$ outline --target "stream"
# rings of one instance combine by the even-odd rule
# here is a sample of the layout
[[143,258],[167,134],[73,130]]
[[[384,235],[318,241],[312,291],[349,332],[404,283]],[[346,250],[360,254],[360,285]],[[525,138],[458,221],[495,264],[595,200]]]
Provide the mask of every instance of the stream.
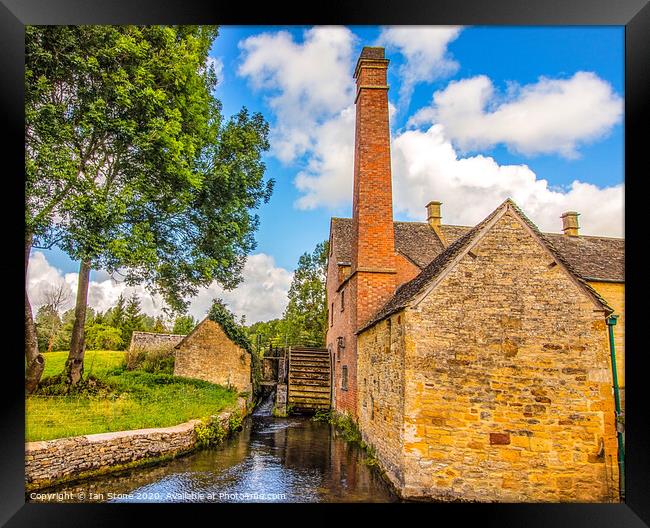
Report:
[[242,430],[231,437],[218,447],[199,451],[156,466],[134,469],[117,475],[100,477],[43,491],[39,494],[54,494],[48,498],[27,500],[34,502],[381,502],[392,502],[398,500],[377,472],[364,463],[365,453],[355,445],[349,445],[328,423],[316,422],[307,417],[273,418],[264,401],[252,415],[245,419]]

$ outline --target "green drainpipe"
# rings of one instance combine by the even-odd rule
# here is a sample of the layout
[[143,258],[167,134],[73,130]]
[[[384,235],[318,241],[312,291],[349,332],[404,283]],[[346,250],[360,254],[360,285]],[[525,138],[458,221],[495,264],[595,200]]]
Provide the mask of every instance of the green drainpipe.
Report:
[[610,351],[613,377],[613,383],[615,403],[616,426],[618,442],[618,457],[620,484],[620,496],[624,501],[625,495],[625,482],[624,453],[623,424],[620,420],[621,416],[621,407],[618,380],[616,361],[615,343],[614,338],[614,326],[617,324],[618,315],[611,315],[606,320],[608,327]]

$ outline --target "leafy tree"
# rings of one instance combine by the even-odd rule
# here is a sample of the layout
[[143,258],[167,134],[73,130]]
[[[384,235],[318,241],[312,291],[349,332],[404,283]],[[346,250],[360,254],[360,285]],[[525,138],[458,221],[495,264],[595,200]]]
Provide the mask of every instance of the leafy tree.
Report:
[[[83,374],[84,326],[90,270],[99,269],[122,274],[127,284],[145,283],[152,292],[160,292],[171,307],[180,310],[187,306],[185,298],[215,280],[228,289],[238,285],[246,255],[254,248],[258,218],[249,211],[270,198],[273,181],[265,182],[261,154],[268,149],[268,126],[260,114],[249,115],[245,108],[226,123],[221,116],[221,104],[211,95],[217,79],[206,58],[218,31],[212,26],[43,26],[26,28],[27,200],[26,265],[31,244],[57,245],[80,263],[75,316],[66,368],[68,383],[75,384]],[[31,307],[26,297],[26,326],[30,326]],[[26,344],[28,363],[34,358],[34,346]]]
[[156,333],[169,333],[164,323],[164,322],[160,316],[157,316],[155,320],[153,327],[152,326],[152,331]]
[[327,325],[327,313],[325,284],[328,247],[328,241],[318,244],[312,254],[305,253],[300,257],[297,268],[294,274],[288,295],[289,300],[284,315],[287,337],[289,344],[320,346],[324,345]]
[[186,335],[190,333],[196,326],[197,322],[193,316],[189,315],[185,315],[183,316],[179,316],[175,319],[173,329],[174,334]]
[[123,323],[121,329],[121,334],[124,345],[128,347],[131,340],[132,335],[134,331],[140,331],[144,330],[143,322],[144,316],[140,310],[140,300],[134,293],[128,300],[126,305]]
[[40,350],[46,350],[51,351],[62,326],[62,321],[57,311],[50,305],[42,305],[37,312],[35,320],[38,338],[38,345]]
[[121,328],[124,321],[124,316],[126,301],[122,293],[119,295],[116,305],[108,310],[107,309],[106,316],[107,323],[116,328]]
[[120,330],[114,327],[101,323],[94,323],[86,328],[86,345],[89,350],[119,350],[123,348],[124,344]]

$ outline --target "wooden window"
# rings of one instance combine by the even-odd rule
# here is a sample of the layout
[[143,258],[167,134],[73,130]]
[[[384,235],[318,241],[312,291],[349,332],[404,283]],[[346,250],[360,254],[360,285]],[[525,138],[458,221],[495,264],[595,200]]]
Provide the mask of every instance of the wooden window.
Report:
[[343,365],[341,371],[342,375],[341,384],[341,389],[347,391],[348,389],[348,367]]
[[342,290],[341,293],[340,297],[341,301],[340,310],[343,311],[344,311],[345,305],[345,290]]
[[333,326],[334,312],[333,307],[334,303],[331,303],[330,318],[330,326]]

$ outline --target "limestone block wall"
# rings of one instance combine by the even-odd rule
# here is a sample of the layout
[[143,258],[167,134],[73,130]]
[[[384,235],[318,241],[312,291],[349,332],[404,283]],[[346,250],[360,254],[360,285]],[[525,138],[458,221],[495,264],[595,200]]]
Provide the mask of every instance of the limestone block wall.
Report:
[[616,355],[617,373],[620,390],[621,402],[623,409],[625,408],[625,283],[594,282],[588,283],[607,301],[608,305],[614,309],[614,314],[619,316],[616,324],[614,327],[614,336]]
[[[605,502],[618,500],[618,474],[612,381],[604,314],[517,219],[508,212],[420,303],[391,316],[390,329],[386,319],[359,335],[359,384],[368,377],[369,391],[360,390],[363,398],[373,398],[376,406],[374,422],[359,403],[360,428],[404,497],[432,497],[437,499],[518,502]],[[398,377],[388,382],[393,371],[403,371],[402,394]],[[397,417],[403,405],[403,423]],[[401,434],[401,457],[397,456]]]
[[[176,426],[104,433],[25,443],[25,482],[28,490],[42,488],[56,483],[118,470],[140,461],[178,455],[195,449],[197,440],[194,428],[201,420],[193,420]],[[216,417],[222,426],[226,427],[233,411],[225,411]],[[247,414],[247,401],[243,398],[238,399],[238,412],[242,415]]]
[[247,392],[252,393],[251,366],[251,357],[249,353],[231,340],[225,333],[220,325],[206,318],[177,347],[175,355],[174,375],[199,379],[220,385],[233,387],[240,392]]
[[612,382],[604,315],[567,274],[552,259],[517,219],[507,213],[474,248],[415,309],[405,311],[406,334],[418,337],[407,342],[405,354],[405,490],[407,494],[480,500],[561,502],[570,501],[618,501],[618,475]]
[[135,331],[133,332],[129,350],[133,351],[134,349],[147,350],[151,350],[165,348],[173,349],[186,335],[170,334],[162,334],[156,333]]
[[358,347],[358,420],[363,439],[375,448],[388,477],[398,489],[404,484],[403,475],[403,445],[404,395],[404,336],[401,313],[374,326],[359,336]]

